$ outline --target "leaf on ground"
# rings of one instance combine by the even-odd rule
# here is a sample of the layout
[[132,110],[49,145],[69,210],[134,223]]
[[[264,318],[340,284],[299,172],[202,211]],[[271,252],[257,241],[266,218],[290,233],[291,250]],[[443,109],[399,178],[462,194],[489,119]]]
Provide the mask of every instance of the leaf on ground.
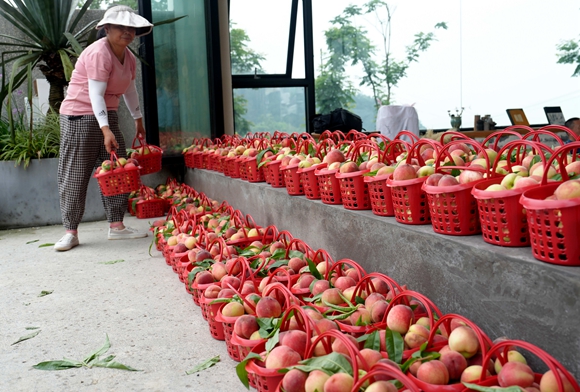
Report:
[[32,240],[25,243],[28,244],[34,243],[40,241],[37,239],[36,240]]
[[33,368],[41,370],[63,370],[82,367],[82,363],[68,360],[57,360],[53,361],[49,361],[41,362],[33,366]]
[[40,333],[40,329],[36,331],[31,333],[27,335],[20,337],[18,340],[11,344],[12,345],[14,345],[26,340],[30,339],[36,336]]
[[38,296],[38,297],[42,297],[53,293],[54,290],[43,290]]
[[46,247],[51,247],[55,245],[54,243],[44,243],[46,244],[42,244],[38,246],[39,248]]
[[29,330],[35,330],[41,328],[39,327],[27,327],[24,329]]
[[99,264],[113,264],[120,263],[126,261],[123,259],[116,259],[118,260],[114,260],[105,262],[99,262]]
[[96,362],[91,365],[93,367],[113,368],[115,369],[131,371],[142,371],[137,369],[136,369],[118,362],[101,360],[101,361]]
[[83,363],[87,365],[91,365],[91,362],[98,358],[101,355],[107,352],[110,347],[110,343],[107,333],[106,335],[106,340],[102,347],[94,351],[87,356],[83,361]]
[[213,366],[217,363],[220,362],[220,357],[219,355],[207,360],[191,369],[187,371],[186,372],[187,375],[193,374],[203,370],[205,370]]

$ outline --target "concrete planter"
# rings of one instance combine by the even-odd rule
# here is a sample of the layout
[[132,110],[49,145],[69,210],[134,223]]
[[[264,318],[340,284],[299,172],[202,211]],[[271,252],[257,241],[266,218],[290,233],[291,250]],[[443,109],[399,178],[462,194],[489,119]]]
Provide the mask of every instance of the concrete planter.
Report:
[[[49,158],[51,159],[32,160],[29,167],[25,169],[22,165],[15,167],[13,161],[6,161],[0,162],[0,221],[0,229],[62,224],[61,219],[57,181],[58,158]],[[95,179],[91,179],[88,191],[83,221],[92,221],[106,219],[100,196],[98,185]]]

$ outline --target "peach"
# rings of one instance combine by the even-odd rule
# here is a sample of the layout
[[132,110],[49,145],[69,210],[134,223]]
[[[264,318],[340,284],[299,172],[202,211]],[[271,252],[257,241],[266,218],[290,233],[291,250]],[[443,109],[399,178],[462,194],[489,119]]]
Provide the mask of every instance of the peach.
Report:
[[291,348],[299,354],[301,358],[304,358],[306,351],[308,341],[308,337],[307,333],[301,330],[289,330],[284,334],[283,338],[280,338],[280,344]]
[[387,310],[389,303],[385,300],[379,300],[372,305],[370,309],[371,315],[371,319],[374,323],[379,322],[383,320]]
[[424,343],[426,342],[429,337],[429,330],[423,326],[418,324],[412,324],[409,328],[407,332],[404,337],[404,341],[410,349],[418,348]]
[[349,320],[351,324],[351,325],[355,325],[360,326],[369,325],[371,322],[371,314],[366,308],[362,307],[360,307],[354,312],[349,316]]
[[400,181],[412,179],[417,178],[417,174],[415,168],[411,165],[404,163],[400,163],[395,169],[392,175],[392,179],[396,181]]
[[331,163],[338,162],[344,162],[346,159],[342,151],[338,149],[331,149],[323,159],[322,163],[327,163],[330,165]]
[[240,288],[240,293],[242,296],[246,296],[248,294],[257,292],[257,290],[253,281],[249,280],[243,283],[241,289]]
[[210,270],[212,274],[215,281],[220,281],[226,274],[227,276],[227,271],[224,263],[220,262],[215,262],[215,263],[211,265]]
[[344,303],[344,301],[340,295],[341,294],[339,289],[335,288],[331,288],[329,289],[324,291],[321,298],[323,303],[327,303],[335,305],[339,305],[343,303]]
[[531,368],[526,364],[519,362],[506,362],[498,374],[498,382],[501,387],[518,386],[525,388],[531,386],[534,382],[534,374]]
[[441,354],[439,360],[444,363],[447,368],[449,375],[450,380],[459,380],[463,372],[467,367],[467,360],[459,353],[455,351],[449,350]]
[[298,257],[291,257],[288,262],[288,266],[297,273],[299,272],[301,268],[307,265],[306,261]]
[[386,167],[388,166],[384,163],[380,162],[375,162],[377,163],[373,163],[369,168],[368,164],[367,167],[372,172],[377,172],[382,168]]
[[453,176],[449,174],[444,174],[440,179],[437,184],[437,186],[451,186],[458,185],[459,183],[459,181]]
[[476,181],[483,179],[483,173],[477,171],[469,170],[464,170],[460,173],[459,178],[459,184],[463,184]]
[[222,277],[221,281],[222,287],[227,288],[232,288],[233,290],[237,290],[239,289],[241,285],[241,281],[238,277],[229,275],[226,275]]
[[213,276],[211,272],[209,271],[201,271],[196,275],[195,280],[196,284],[201,285],[212,283],[215,281]]
[[[465,382],[471,382],[479,380],[481,376],[483,370],[482,366],[478,365],[471,365],[466,368],[461,375],[460,380],[462,383]],[[486,369],[486,375],[489,376],[490,374]]]
[[326,280],[321,279],[323,280],[318,280],[314,282],[311,286],[311,293],[314,297],[315,296],[322,293],[326,290],[330,288],[330,281]]
[[[510,362],[517,361],[515,362],[520,362],[526,364],[527,364],[527,362],[525,358],[522,354],[517,351],[513,350],[509,350],[507,354],[507,361]],[[496,358],[494,365],[494,369],[496,374],[499,374],[502,368],[502,365],[499,358]]]
[[[540,381],[539,388],[541,392],[558,392],[559,390],[556,378],[552,370],[548,370],[547,372],[543,374]],[[569,380],[565,377],[563,373],[558,369],[558,373],[563,382],[564,392],[572,392],[575,390],[574,387]]]
[[422,363],[417,370],[417,378],[422,381],[430,384],[437,385],[445,385],[449,383],[449,374],[447,368],[444,363],[439,360],[432,360],[427,362]]
[[531,177],[525,177],[517,176],[515,179],[513,189],[516,189],[523,188],[535,185],[538,185],[539,183],[538,181]]
[[[319,332],[321,334],[329,330],[337,330],[339,329],[337,324],[334,321],[324,318],[320,319],[315,322],[316,328]],[[313,331],[315,335],[317,335],[316,331],[317,330]]]
[[378,380],[380,381],[376,381],[371,384],[366,388],[365,392],[396,392],[398,391],[396,386],[392,383],[384,380]]
[[[366,363],[366,364],[369,369],[374,365],[380,360],[383,359],[383,358],[380,352],[369,348],[365,348],[361,350],[360,351],[360,357],[362,357]],[[359,369],[364,368],[363,363],[360,358],[357,358]]]
[[[249,314],[255,314],[255,306],[262,297],[259,294],[255,293],[250,293],[245,297],[244,298],[244,303],[243,305],[246,313]],[[255,305],[252,308],[251,304]]]
[[412,309],[408,306],[399,304],[392,307],[387,316],[387,325],[390,330],[398,332],[405,335],[409,329],[410,325],[414,323],[414,315]]
[[375,303],[381,300],[385,300],[385,296],[383,294],[376,292],[374,292],[369,294],[365,300],[364,304],[366,308],[370,310]]
[[350,173],[355,172],[360,170],[356,162],[348,161],[340,165],[339,172],[342,173]]
[[469,358],[476,354],[479,349],[479,342],[476,334],[470,327],[464,326],[459,326],[453,330],[449,336],[449,346],[451,350],[456,351],[462,354],[465,358]]
[[231,289],[227,289],[222,288],[219,293],[218,296],[218,298],[231,298],[237,293]]
[[300,355],[296,351],[289,347],[283,345],[279,345],[271,350],[266,359],[265,364],[266,369],[278,369],[296,365],[301,359]]
[[257,303],[255,312],[257,317],[262,318],[270,318],[275,317],[273,318],[280,317],[282,311],[281,306],[277,299],[272,297],[267,296],[261,298]]
[[443,176],[443,174],[441,173],[435,173],[431,175],[430,175],[426,181],[425,182],[426,185],[431,186],[437,186],[437,185],[439,181]]
[[196,254],[196,261],[199,262],[208,259],[212,259],[212,256],[210,252],[204,249],[200,249]]
[[236,320],[234,324],[234,333],[240,337],[245,339],[249,339],[253,333],[259,330],[259,325],[258,325],[256,317],[252,315],[240,315]]
[[215,284],[207,287],[204,291],[204,296],[207,298],[217,298],[221,289],[222,288]]
[[371,286],[369,290],[371,292],[376,292],[385,295],[389,292],[390,288],[388,284],[383,280],[379,278],[372,278],[371,281]]
[[421,361],[416,361],[412,363],[408,370],[413,376],[417,377],[417,372],[422,363]]
[[297,282],[300,289],[307,289],[310,287],[311,283],[315,281],[316,279],[313,274],[307,273],[303,273],[300,277]]
[[554,192],[557,200],[580,198],[580,181],[576,180],[568,180],[559,185]]
[[580,174],[580,161],[575,161],[565,166],[566,173],[567,172],[571,176],[573,172],[576,175]]
[[320,370],[314,370],[309,373],[305,383],[305,392],[313,392],[317,391],[320,392],[325,391],[323,387],[325,383],[331,376]]
[[352,388],[354,384],[354,378],[350,375],[346,373],[336,373],[331,376],[324,384],[323,392],[351,392]]
[[292,369],[287,372],[284,376],[282,380],[282,389],[287,392],[305,392],[305,385],[308,374],[300,370],[296,369]]
[[[332,344],[332,351],[335,352],[340,353],[348,357],[350,357],[350,355],[345,342],[344,343],[342,339],[335,339]],[[355,338],[351,335],[348,335],[344,334],[345,338],[353,343],[354,346],[358,348],[359,344]]]
[[334,285],[335,287],[343,292],[346,288],[351,287],[356,285],[356,281],[352,278],[347,276],[340,276],[335,280]]
[[385,166],[380,168],[379,168],[376,175],[379,176],[385,175],[386,174],[390,174],[394,172],[395,168],[396,167],[390,166]]

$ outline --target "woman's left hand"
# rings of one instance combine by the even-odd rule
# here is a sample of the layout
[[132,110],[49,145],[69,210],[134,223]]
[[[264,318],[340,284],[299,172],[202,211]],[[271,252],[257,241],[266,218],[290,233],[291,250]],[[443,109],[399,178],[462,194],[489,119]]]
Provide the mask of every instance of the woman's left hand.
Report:
[[136,137],[140,137],[144,139],[145,139],[145,130],[143,124],[142,118],[140,118],[135,120],[136,133]]

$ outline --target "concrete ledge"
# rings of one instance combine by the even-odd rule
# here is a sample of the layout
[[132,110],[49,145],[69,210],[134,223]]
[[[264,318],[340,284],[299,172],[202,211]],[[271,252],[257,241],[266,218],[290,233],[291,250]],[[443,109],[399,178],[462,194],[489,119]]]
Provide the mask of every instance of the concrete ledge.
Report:
[[370,211],[353,211],[307,199],[303,196],[289,196],[285,188],[276,189],[265,183],[252,183],[228,177],[216,172],[196,169],[187,169],[184,182],[217,201],[227,200],[233,207],[251,215],[262,226],[275,224],[280,230],[287,230],[316,249],[323,248],[336,260],[347,258],[355,260],[368,271],[376,271],[387,274],[398,282],[426,295],[445,313],[458,313],[477,323],[492,339],[501,336],[524,340],[537,345],[555,357],[571,372],[580,379],[580,268],[559,266],[541,262],[533,258],[530,248],[502,248],[485,243],[480,235],[464,237],[446,236],[434,233],[430,225],[422,226],[403,225],[390,218],[376,216]]
[[[57,181],[58,158],[39,159],[31,160],[30,166],[25,169],[22,165],[15,167],[13,161],[0,161],[0,229],[5,229],[62,224]],[[102,220],[106,219],[105,213],[101,200],[97,181],[91,177],[88,189],[83,222]],[[155,186],[166,181],[168,173],[163,171],[148,175],[142,177],[143,184],[150,186]]]

